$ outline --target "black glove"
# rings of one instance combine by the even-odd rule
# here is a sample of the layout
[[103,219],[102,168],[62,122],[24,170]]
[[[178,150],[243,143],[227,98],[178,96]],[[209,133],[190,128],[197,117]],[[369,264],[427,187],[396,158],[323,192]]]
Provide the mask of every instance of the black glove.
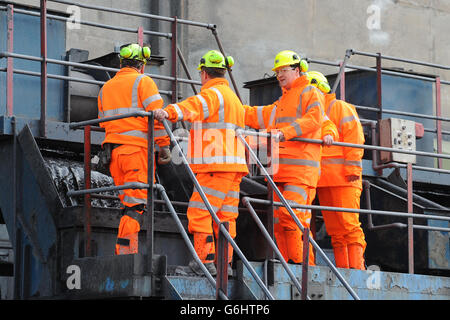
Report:
[[158,164],[163,165],[164,165],[170,162],[171,160],[171,152],[169,146],[164,146],[166,147],[160,147],[160,150],[158,154]]

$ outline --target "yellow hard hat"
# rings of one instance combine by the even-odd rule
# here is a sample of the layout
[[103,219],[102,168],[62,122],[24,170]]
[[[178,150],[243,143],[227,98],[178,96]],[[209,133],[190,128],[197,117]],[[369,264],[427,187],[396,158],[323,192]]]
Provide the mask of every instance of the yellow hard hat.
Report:
[[226,69],[228,65],[228,67],[232,67],[234,64],[234,60],[231,56],[227,56],[226,59],[222,54],[222,53],[216,50],[209,50],[200,60],[200,64],[199,64],[197,69],[199,70],[203,67],[219,68]]
[[331,89],[328,82],[327,78],[320,72],[316,71],[311,71],[306,73],[306,75],[310,82],[310,84],[316,87],[324,93],[328,93]]
[[142,47],[139,44],[133,43],[129,44],[128,44],[121,46],[120,51],[120,59],[138,60],[146,64],[149,59],[150,59],[151,51],[150,47],[146,46]]
[[308,64],[305,60],[300,58],[300,57],[296,52],[289,50],[283,50],[276,55],[274,62],[274,66],[271,71],[276,71],[276,68],[277,69],[284,66],[288,66],[296,64],[300,64],[300,71],[305,73],[308,69]]

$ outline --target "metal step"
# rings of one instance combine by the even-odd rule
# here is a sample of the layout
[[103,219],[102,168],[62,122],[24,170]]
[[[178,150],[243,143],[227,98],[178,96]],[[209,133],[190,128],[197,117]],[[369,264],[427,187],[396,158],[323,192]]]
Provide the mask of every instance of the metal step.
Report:
[[[216,300],[216,288],[209,282],[205,276],[197,276],[188,266],[167,266],[167,276],[165,277],[164,290],[166,299],[183,300]],[[236,275],[236,270],[233,270],[233,277],[228,277],[227,295],[230,300],[254,300],[255,297],[246,284],[240,280],[242,277]]]

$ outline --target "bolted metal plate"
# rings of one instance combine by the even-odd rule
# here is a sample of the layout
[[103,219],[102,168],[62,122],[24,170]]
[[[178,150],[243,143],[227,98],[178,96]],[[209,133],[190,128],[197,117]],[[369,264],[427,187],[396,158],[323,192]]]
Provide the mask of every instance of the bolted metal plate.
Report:
[[[394,118],[387,119],[380,120],[380,145],[383,147],[387,147],[395,149],[411,151],[416,151],[416,127],[414,121]],[[381,151],[380,155],[382,163],[393,162],[412,163],[416,163],[416,155],[400,153],[396,153]]]

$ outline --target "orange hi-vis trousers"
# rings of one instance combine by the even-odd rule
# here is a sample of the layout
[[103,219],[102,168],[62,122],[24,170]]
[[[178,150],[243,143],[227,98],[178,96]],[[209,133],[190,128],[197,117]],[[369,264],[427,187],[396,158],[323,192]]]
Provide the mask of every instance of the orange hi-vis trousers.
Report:
[[[302,263],[303,259],[303,244],[302,233],[297,225],[285,207],[281,207],[274,211],[274,233],[278,248],[286,261],[290,260],[295,263]],[[291,182],[279,183],[278,181],[277,186],[280,191],[289,204],[310,205],[311,199],[315,194],[315,188],[299,183]],[[301,223],[304,228],[310,228],[311,212],[309,209],[292,209],[294,213]],[[309,265],[314,265],[314,254],[312,245],[310,243],[309,250]],[[274,202],[280,202],[278,196],[274,192]]]
[[[332,247],[341,247],[356,243],[365,248],[366,244],[364,233],[360,225],[359,214],[357,213],[334,211],[328,211],[322,210],[325,226],[328,234],[331,238]],[[348,186],[350,187],[323,187],[317,188],[317,192],[319,200],[321,206],[339,207],[355,209],[360,209],[360,199],[361,191],[359,188]]]
[[[245,174],[241,172],[211,172],[209,173],[197,173],[196,177],[214,211],[217,215],[221,222],[229,222],[229,232],[232,238],[236,238],[236,219],[238,216],[238,212],[240,185],[242,178]],[[190,199],[187,212],[188,222],[188,229],[190,233],[194,234],[194,240],[201,239],[205,240],[194,241],[194,246],[196,251],[203,263],[213,262],[216,256],[215,251],[215,245],[211,242],[213,231],[217,239],[219,226],[212,220],[212,217],[201,197],[199,192],[194,187],[194,191]],[[229,244],[228,253],[228,262],[231,262],[233,251]],[[199,237],[198,234],[211,235],[209,236]],[[208,250],[203,249],[206,246]]]
[[[146,205],[147,199],[147,189],[125,189],[119,191],[119,197],[126,210],[120,221],[118,233],[118,241],[116,245],[116,254],[132,254],[138,252],[138,234],[140,230],[140,222],[137,220],[142,220],[141,216],[143,211],[142,207]],[[133,182],[148,183],[148,156],[146,148],[129,145],[122,145],[112,150],[110,171],[115,184],[118,186]],[[140,208],[135,210],[132,208]]]
[[[364,233],[360,225],[359,214],[350,212],[338,211],[330,211],[322,210],[325,226],[328,234],[330,235],[335,257],[336,266],[343,268],[352,268],[365,270],[364,253],[366,247],[366,243]],[[335,187],[321,187],[317,189],[320,205],[324,206],[339,207],[355,209],[360,209],[360,202],[361,188],[351,186],[345,187]]]

